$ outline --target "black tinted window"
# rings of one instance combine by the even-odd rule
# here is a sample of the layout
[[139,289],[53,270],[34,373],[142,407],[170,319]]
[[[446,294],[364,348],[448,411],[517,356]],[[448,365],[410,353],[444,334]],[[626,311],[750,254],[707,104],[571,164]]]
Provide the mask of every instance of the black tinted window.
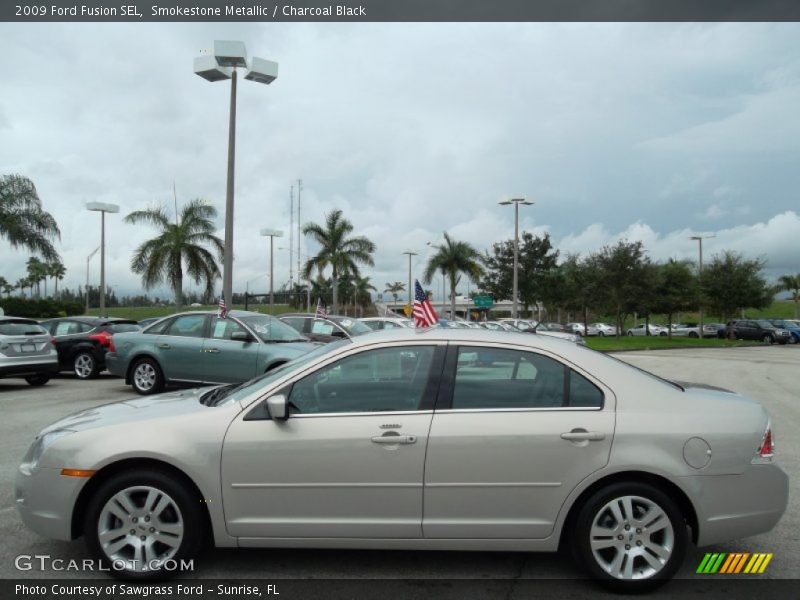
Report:
[[434,352],[434,346],[407,346],[366,351],[354,356],[347,357],[319,370],[295,383],[289,397],[292,411],[301,414],[355,412],[376,412],[417,410],[421,404],[427,383]]
[[569,380],[569,407],[587,407],[598,408],[603,406],[603,394],[601,390],[587,379],[578,373],[571,370]]
[[119,324],[111,324],[108,328],[111,333],[119,333],[139,331],[140,327],[138,324],[123,323]]
[[461,347],[459,350],[452,405],[453,409],[486,409],[563,407],[565,398],[565,366],[549,357],[529,352],[483,347]]

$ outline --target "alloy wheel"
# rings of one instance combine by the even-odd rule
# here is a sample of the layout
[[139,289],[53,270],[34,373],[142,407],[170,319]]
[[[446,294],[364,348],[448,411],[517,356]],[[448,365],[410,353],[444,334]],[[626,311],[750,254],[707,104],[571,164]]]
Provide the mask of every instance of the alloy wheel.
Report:
[[593,557],[599,566],[612,577],[619,580],[640,580],[653,578],[659,574],[671,557],[675,546],[675,534],[670,518],[662,508],[652,500],[639,496],[626,495],[612,499],[600,508],[593,519],[590,531],[590,545]]
[[152,389],[156,383],[157,378],[157,374],[154,366],[148,362],[143,362],[136,366],[133,375],[134,383],[137,388],[142,391],[148,391]]
[[162,490],[148,486],[136,486],[122,489],[111,497],[102,508],[97,524],[97,533],[100,546],[107,559],[117,567],[122,566],[129,571],[144,571],[157,570],[168,560],[174,557],[181,545],[185,532],[183,517],[175,500]]
[[87,379],[93,375],[95,367],[95,362],[92,356],[86,353],[82,353],[77,356],[74,361],[74,371],[77,376],[82,379]]

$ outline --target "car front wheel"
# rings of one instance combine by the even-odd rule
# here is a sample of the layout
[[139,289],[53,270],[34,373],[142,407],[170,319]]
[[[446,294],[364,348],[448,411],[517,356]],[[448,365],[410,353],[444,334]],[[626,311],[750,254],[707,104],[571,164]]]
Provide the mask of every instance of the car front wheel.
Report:
[[177,574],[176,566],[194,557],[201,548],[204,538],[204,522],[198,500],[182,483],[169,473],[150,470],[136,470],[117,474],[101,485],[89,502],[84,525],[84,534],[89,552],[114,575],[123,579],[148,579],[163,578]]
[[574,532],[574,540],[578,557],[590,574],[604,585],[616,591],[627,592],[643,592],[653,589],[673,577],[682,564],[688,542],[687,528],[680,510],[671,498],[651,485],[639,483],[617,483],[600,490],[590,497],[579,513]]
[[162,372],[158,364],[153,359],[147,358],[141,358],[133,365],[131,375],[131,383],[135,391],[142,395],[148,395],[157,393],[163,390],[165,384]]
[[80,379],[89,379],[97,377],[99,373],[99,367],[93,355],[89,352],[80,352],[73,358],[73,370],[76,376]]
[[773,339],[771,335],[770,334],[766,334],[762,336],[762,341],[766,343],[772,343],[773,341]]

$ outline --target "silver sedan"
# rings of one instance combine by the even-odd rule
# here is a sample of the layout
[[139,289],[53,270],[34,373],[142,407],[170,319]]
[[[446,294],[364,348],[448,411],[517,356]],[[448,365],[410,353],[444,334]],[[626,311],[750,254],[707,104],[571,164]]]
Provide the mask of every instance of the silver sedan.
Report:
[[176,564],[193,556],[208,539],[218,547],[297,547],[466,550],[550,551],[569,546],[591,576],[616,589],[642,592],[675,575],[690,543],[705,546],[762,533],[776,526],[788,503],[788,477],[775,462],[770,418],[760,403],[724,389],[666,381],[610,357],[563,340],[520,333],[433,328],[424,332],[405,329],[381,332],[329,344],[247,383],[132,399],[87,410],[58,421],[37,435],[16,474],[16,504],[25,523],[39,534],[62,541],[84,536],[91,554],[115,576],[144,579],[169,575]]

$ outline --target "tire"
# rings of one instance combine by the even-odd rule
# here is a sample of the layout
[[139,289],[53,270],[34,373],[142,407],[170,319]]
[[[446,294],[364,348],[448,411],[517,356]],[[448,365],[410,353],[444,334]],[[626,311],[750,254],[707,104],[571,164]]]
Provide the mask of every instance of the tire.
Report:
[[761,341],[767,343],[771,344],[775,342],[774,341],[772,335],[768,334],[764,334],[761,339],[763,340]]
[[688,335],[688,337],[693,338],[697,338],[699,337],[697,333],[693,332],[690,332]]
[[667,337],[668,335],[668,333],[664,331],[663,331],[659,333],[660,338],[661,337]]
[[632,331],[628,331],[627,334],[628,336],[632,336],[634,335]]
[[141,358],[134,363],[131,369],[131,385],[136,392],[141,395],[149,395],[159,393],[164,389],[165,383],[162,371],[156,361],[150,358]]
[[605,335],[603,331],[598,331],[598,334],[596,334],[600,337],[604,337]]
[[[684,517],[675,502],[660,490],[648,484],[631,482],[622,482],[609,485],[593,494],[581,508],[572,534],[575,554],[589,574],[603,585],[617,592],[646,592],[658,587],[674,576],[683,563],[688,543],[687,529]],[[608,529],[608,536],[599,536],[595,532],[593,545],[592,532],[599,528]],[[618,512],[624,519],[620,520],[612,511]]]
[[84,380],[96,378],[98,375],[100,370],[96,360],[90,352],[83,351],[75,355],[73,359],[73,372],[78,378]]
[[100,485],[88,502],[83,531],[89,553],[117,578],[132,580],[164,579],[176,574],[178,569],[164,568],[164,561],[190,560],[202,549],[206,534],[201,504],[191,491],[173,474],[157,470],[138,469],[116,474]]
[[44,373],[32,375],[25,377],[27,383],[32,386],[40,386],[44,385],[48,383],[50,379],[50,374]]

